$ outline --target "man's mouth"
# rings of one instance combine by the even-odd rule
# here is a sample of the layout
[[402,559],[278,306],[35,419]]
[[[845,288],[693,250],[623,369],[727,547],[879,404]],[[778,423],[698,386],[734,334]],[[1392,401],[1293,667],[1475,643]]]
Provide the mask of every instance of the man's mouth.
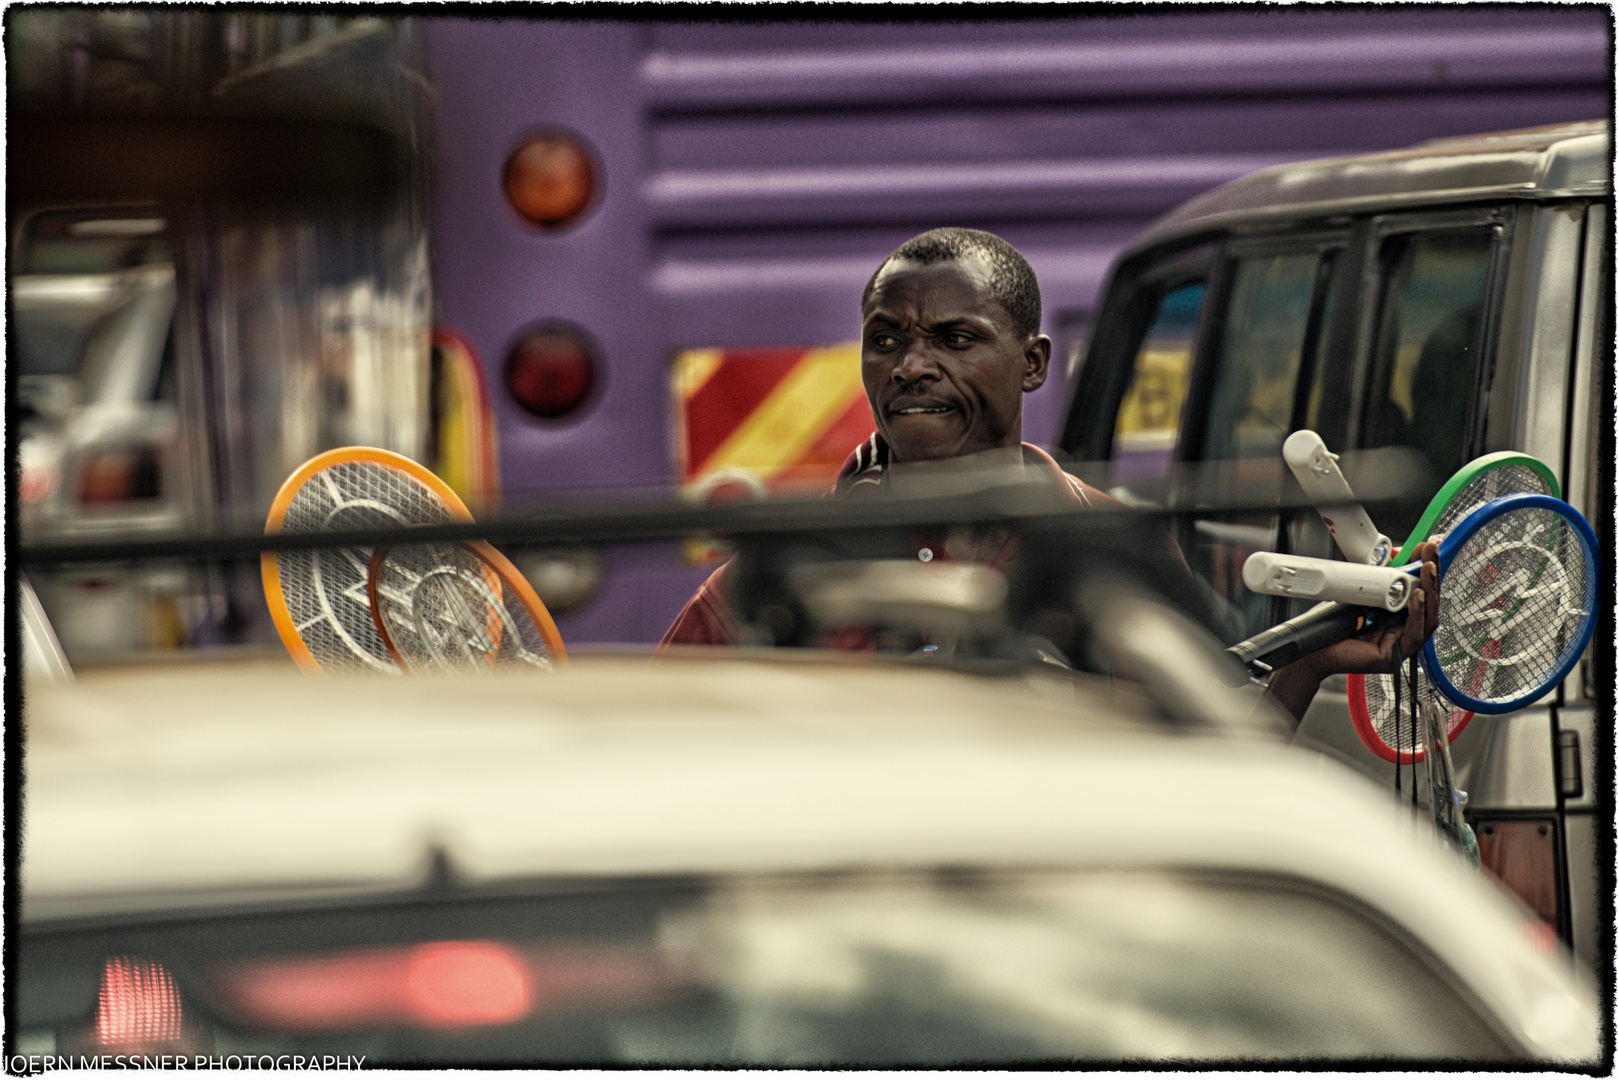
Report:
[[942,414],[956,411],[954,406],[946,403],[926,402],[922,403],[910,403],[891,405],[888,410],[889,414],[896,416]]

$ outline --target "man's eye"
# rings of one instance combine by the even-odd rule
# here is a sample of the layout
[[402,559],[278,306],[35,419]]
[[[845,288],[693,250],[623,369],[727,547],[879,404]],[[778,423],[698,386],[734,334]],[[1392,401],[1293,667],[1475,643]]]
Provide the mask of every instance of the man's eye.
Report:
[[870,340],[873,347],[884,349],[893,347],[897,343],[897,339],[894,335],[886,333],[877,333],[872,335]]
[[947,332],[943,337],[943,341],[946,346],[960,348],[971,344],[974,340],[972,336],[963,332]]

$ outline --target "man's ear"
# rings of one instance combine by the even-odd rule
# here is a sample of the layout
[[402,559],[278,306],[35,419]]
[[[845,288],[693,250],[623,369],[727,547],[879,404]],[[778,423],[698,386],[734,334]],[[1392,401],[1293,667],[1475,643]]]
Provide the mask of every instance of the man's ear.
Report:
[[1024,393],[1031,392],[1041,387],[1047,379],[1052,347],[1051,339],[1044,335],[1038,335],[1028,340],[1024,350],[1024,360],[1025,364],[1021,386]]

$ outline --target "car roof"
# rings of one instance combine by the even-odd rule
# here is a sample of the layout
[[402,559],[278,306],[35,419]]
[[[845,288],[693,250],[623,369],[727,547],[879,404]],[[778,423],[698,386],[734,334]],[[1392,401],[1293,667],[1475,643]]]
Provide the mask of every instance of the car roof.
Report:
[[[24,922],[258,900],[406,889],[421,884],[436,850],[456,881],[474,885],[554,877],[763,873],[882,868],[1079,866],[1212,869],[1302,879],[1392,916],[1476,987],[1500,1015],[1522,1017],[1554,997],[1548,1016],[1584,1009],[1515,929],[1523,914],[1496,890],[1481,889],[1459,861],[1418,840],[1384,794],[1344,767],[1273,740],[1180,734],[1129,719],[1141,706],[1128,687],[1085,676],[1075,682],[978,675],[882,662],[769,659],[736,654],[647,664],[644,657],[580,659],[562,674],[505,674],[476,679],[305,676],[282,665],[167,666],[81,674],[76,683],[37,687],[27,697],[28,784],[22,871]],[[1568,1036],[1518,1031],[1532,1046]]]
[[1188,202],[1156,221],[1133,246],[1132,251],[1195,233],[1288,219],[1303,219],[1418,204],[1455,203],[1493,197],[1542,198],[1603,194],[1611,192],[1610,124],[1603,120],[1433,140],[1400,150],[1287,164],[1268,168],[1226,184]]

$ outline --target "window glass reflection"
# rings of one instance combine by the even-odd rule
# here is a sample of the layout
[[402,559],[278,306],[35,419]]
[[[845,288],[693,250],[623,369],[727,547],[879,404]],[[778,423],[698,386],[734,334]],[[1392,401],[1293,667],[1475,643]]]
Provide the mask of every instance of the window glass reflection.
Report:
[[1179,431],[1181,415],[1190,375],[1195,332],[1206,291],[1206,283],[1199,280],[1179,286],[1162,294],[1146,334],[1136,354],[1129,385],[1118,411],[1114,429],[1112,468],[1113,481],[1120,484],[1160,479],[1167,474]]

